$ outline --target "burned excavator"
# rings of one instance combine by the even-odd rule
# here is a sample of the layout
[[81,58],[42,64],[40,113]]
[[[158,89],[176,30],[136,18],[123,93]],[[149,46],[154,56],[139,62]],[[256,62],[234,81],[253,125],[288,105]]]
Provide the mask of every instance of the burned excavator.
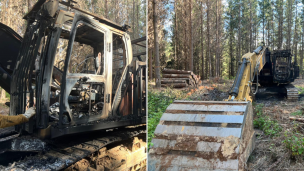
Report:
[[[223,101],[189,101],[177,100],[170,104],[161,118],[159,123],[156,128],[148,156],[148,170],[172,170],[176,171],[183,170],[245,170],[247,160],[255,146],[255,132],[253,128],[253,114],[252,103],[254,95],[257,91],[253,87],[258,83],[265,83],[260,81],[268,80],[263,76],[267,76],[266,71],[270,72],[269,76],[273,76],[272,84],[281,83],[289,83],[298,76],[297,69],[293,69],[297,65],[291,64],[290,53],[284,53],[287,51],[274,51],[272,54],[266,46],[260,46],[251,53],[245,54],[239,63],[239,68],[234,83],[229,92],[229,97]],[[285,64],[281,62],[281,57],[288,60]]]
[[[44,155],[39,155],[31,160],[43,165],[32,165],[26,161],[20,161],[14,164],[14,168],[30,168],[38,170],[57,170],[66,168],[76,162],[87,156],[97,152],[104,147],[110,144],[139,136],[145,141],[146,105],[146,62],[140,57],[146,53],[133,54],[131,45],[138,45],[145,46],[145,37],[132,42],[128,33],[130,27],[126,25],[122,26],[107,19],[82,10],[75,6],[76,1],[46,0],[39,0],[24,17],[27,22],[27,27],[23,38],[4,24],[0,24],[0,86],[10,93],[10,108],[9,115],[13,116],[24,113],[28,108],[35,106],[36,114],[27,123],[18,125],[12,128],[0,130],[0,154],[9,151],[36,151],[43,151]],[[146,158],[145,147],[141,141],[137,141],[137,147],[134,153],[129,153],[118,161],[114,156],[102,155],[112,161],[111,166],[103,165],[103,169],[127,168],[138,167]],[[79,134],[78,138],[61,140],[65,137],[70,137],[75,134]],[[90,138],[84,135],[99,130]],[[52,147],[45,151],[48,145]]]
[[291,84],[295,79],[299,77],[299,66],[294,62],[292,62],[292,57],[291,50],[275,50],[272,52],[270,52],[269,49],[266,53],[266,63],[261,71],[254,81],[253,88],[255,92],[258,85],[259,83],[260,87],[268,88],[276,88],[277,90],[282,92],[289,102],[290,101],[297,101],[299,97],[298,90]]

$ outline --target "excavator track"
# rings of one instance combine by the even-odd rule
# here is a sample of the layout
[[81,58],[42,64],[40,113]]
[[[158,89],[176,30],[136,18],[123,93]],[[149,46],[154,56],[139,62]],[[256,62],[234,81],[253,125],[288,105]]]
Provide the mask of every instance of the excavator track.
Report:
[[246,162],[255,145],[255,133],[253,129],[252,118],[253,120],[252,106],[250,102],[225,101],[221,102],[216,101],[212,102],[194,101],[174,101],[166,110],[162,116],[158,125],[154,133],[155,137],[152,141],[153,146],[150,149],[148,159],[148,170],[172,170],[176,171],[185,170],[244,170]]
[[299,97],[298,90],[294,85],[290,84],[289,84],[285,86],[287,94],[287,100],[290,101],[298,101]]
[[[44,147],[45,151],[36,155],[30,156],[20,161],[16,161],[8,166],[5,167],[0,165],[0,170],[8,171],[11,170],[60,170],[64,169],[69,171],[76,170],[83,170],[87,168],[103,170],[139,170],[145,168],[146,163],[145,126],[144,127],[132,128],[123,128],[123,130],[116,130],[104,133],[98,133],[99,135],[94,134],[85,136],[81,136],[67,139],[60,140],[48,141]],[[142,139],[136,138],[138,137],[142,137]]]

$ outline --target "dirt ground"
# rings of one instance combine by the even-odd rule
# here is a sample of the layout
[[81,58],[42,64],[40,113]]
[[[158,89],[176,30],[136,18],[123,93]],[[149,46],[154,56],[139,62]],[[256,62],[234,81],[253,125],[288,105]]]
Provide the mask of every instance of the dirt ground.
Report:
[[[292,121],[288,118],[295,112],[303,110],[304,114],[304,95],[300,95],[299,101],[293,102],[287,101],[284,92],[275,88],[259,88],[254,105],[254,106],[263,105],[262,111],[264,116],[270,119],[269,120],[277,122],[282,129],[276,136],[272,137],[266,134],[261,130],[255,128],[257,134],[256,141],[256,146],[253,152],[247,162],[247,170],[253,171],[278,170],[304,170],[304,154],[298,155],[297,156],[293,155],[291,150],[287,148],[283,141],[285,138],[285,134],[295,129],[297,129],[299,137],[304,137],[304,123],[296,121]],[[187,93],[184,99],[192,100],[211,101],[221,101],[228,98],[228,92],[234,81],[231,80],[212,79],[214,80],[207,80],[202,82],[202,85],[196,88],[184,88],[179,90]],[[296,79],[293,85],[304,88],[304,79]],[[166,89],[155,90],[153,85],[149,85],[154,89],[151,91],[163,91]],[[254,113],[254,119],[258,119],[255,111]],[[295,117],[301,117],[300,115]]]

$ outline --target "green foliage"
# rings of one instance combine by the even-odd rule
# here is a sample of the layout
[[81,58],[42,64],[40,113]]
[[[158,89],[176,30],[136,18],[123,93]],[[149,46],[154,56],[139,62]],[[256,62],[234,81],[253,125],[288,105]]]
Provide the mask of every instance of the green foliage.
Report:
[[9,99],[10,99],[10,95],[7,91],[6,93],[6,98]]
[[168,106],[173,102],[174,98],[175,97],[170,96],[170,93],[168,97],[168,91],[162,92],[150,92],[149,90],[148,95],[148,138],[148,146],[149,148],[152,144],[151,141],[154,135],[154,132],[157,126],[162,115],[165,111]]
[[300,110],[297,111],[290,114],[294,116],[300,115],[303,115],[303,112]]
[[298,87],[299,93],[300,94],[304,94],[304,87],[296,86],[297,89]]
[[282,130],[281,126],[275,120],[271,120],[269,117],[264,115],[262,111],[263,105],[261,104],[255,106],[255,111],[257,115],[257,120],[256,118],[253,122],[255,127],[257,127],[262,130],[265,134],[266,135],[268,135],[272,137],[274,136],[278,136],[279,134]]
[[293,156],[303,155],[304,153],[304,138],[303,134],[300,134],[297,130],[298,125],[296,124],[293,130],[291,131],[285,131],[284,136],[285,136],[285,140],[283,142],[289,150],[291,150]]

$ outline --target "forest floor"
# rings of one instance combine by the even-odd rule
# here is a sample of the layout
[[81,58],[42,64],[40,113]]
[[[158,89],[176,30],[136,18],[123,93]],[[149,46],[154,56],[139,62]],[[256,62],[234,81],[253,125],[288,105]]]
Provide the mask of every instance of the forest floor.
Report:
[[[304,166],[304,123],[296,121],[291,121],[289,117],[304,117],[304,79],[298,79],[293,83],[299,90],[300,96],[299,101],[293,102],[287,101],[286,98],[282,92],[277,92],[276,89],[270,88],[260,88],[258,93],[256,95],[256,99],[253,103],[254,113],[254,121],[255,130],[257,135],[256,140],[256,146],[253,152],[247,162],[247,169],[251,171],[280,170],[303,170]],[[157,125],[162,114],[166,109],[168,105],[172,103],[176,99],[192,100],[209,101],[221,101],[228,97],[228,92],[233,83],[233,80],[226,80],[214,79],[212,80],[206,80],[202,82],[202,85],[194,89],[189,88],[179,89],[174,89],[166,88],[156,89],[153,83],[149,83],[149,90],[148,113],[149,117],[148,136],[148,144],[151,145],[150,142],[153,137],[153,133]]]
[[0,115],[8,115],[9,113],[9,107],[4,103],[9,101],[9,99],[4,99],[6,100],[1,100],[0,103]]

